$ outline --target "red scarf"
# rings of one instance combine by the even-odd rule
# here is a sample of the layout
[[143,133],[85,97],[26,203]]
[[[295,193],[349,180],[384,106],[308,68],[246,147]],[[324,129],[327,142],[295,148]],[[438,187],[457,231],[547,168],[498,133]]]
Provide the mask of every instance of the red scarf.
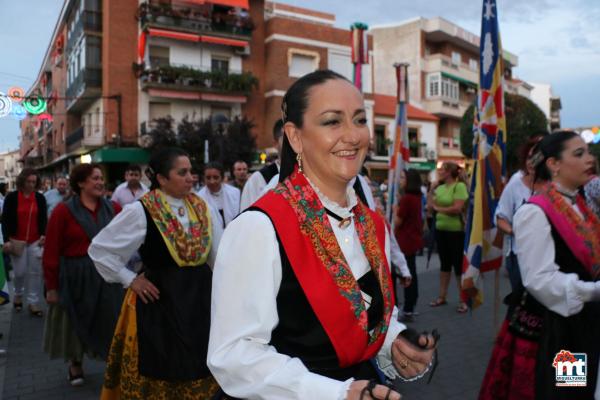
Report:
[[548,219],[574,255],[588,271],[595,281],[600,277],[600,221],[596,215],[590,211],[581,195],[577,195],[576,204],[583,215],[583,219],[556,189],[553,184],[548,184],[535,195],[530,198],[529,202],[542,208]]
[[377,354],[383,344],[395,302],[393,293],[389,266],[385,254],[385,224],[382,218],[370,210],[360,201],[353,210],[355,227],[367,259],[382,291],[384,303],[384,318],[369,334],[367,313],[360,288],[340,248],[323,206],[316,193],[303,175],[297,171],[253,205],[268,214],[272,221],[296,276],[312,308],[332,343],[342,367],[350,366],[371,358]]

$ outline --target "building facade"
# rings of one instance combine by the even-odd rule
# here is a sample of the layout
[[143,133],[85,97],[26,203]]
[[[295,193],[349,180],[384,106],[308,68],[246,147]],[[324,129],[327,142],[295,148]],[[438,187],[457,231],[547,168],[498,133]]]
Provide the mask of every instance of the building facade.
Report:
[[0,183],[6,183],[9,191],[16,190],[16,179],[22,169],[22,163],[18,161],[21,159],[20,149],[17,149],[0,154]]
[[[153,120],[168,115],[176,121],[185,118],[207,118],[218,115],[228,119],[241,115],[258,115],[264,107],[257,94],[263,81],[264,5],[263,0],[166,1],[65,0],[35,83],[28,91],[27,96],[39,96],[47,101],[50,118],[41,120],[39,116],[31,115],[21,122],[21,156],[26,165],[39,168],[49,175],[65,173],[85,155],[88,160],[104,163],[109,180],[121,179],[126,163],[146,163],[148,153],[139,147],[140,138],[151,126]],[[260,130],[264,121],[257,119],[253,121]]]
[[560,129],[561,126],[560,111],[562,107],[561,102],[561,98],[553,93],[552,86],[546,83],[530,83],[533,87],[531,94],[531,99],[544,113],[548,121],[550,131]]
[[[300,77],[317,69],[330,69],[353,81],[353,66],[351,61],[350,30],[334,27],[335,15],[268,1],[265,6],[265,62],[264,111],[267,131],[270,137],[270,128],[281,115],[281,104],[283,96],[292,83]],[[372,133],[374,103],[373,90],[373,45],[372,38],[368,37],[369,63],[362,66],[363,85],[362,90],[365,97],[365,106]],[[265,143],[273,141],[269,137]]]
[[[429,19],[417,18],[394,25],[375,27],[370,31],[374,39],[375,93],[394,96],[396,85],[393,63],[404,62],[409,63],[409,95],[410,103],[439,118],[439,134],[436,150],[439,160],[452,160],[461,162],[464,158],[460,150],[460,122],[466,110],[475,101],[479,77],[479,37],[444,19],[439,17]],[[512,69],[518,65],[518,57],[504,50],[504,75],[507,80],[512,79]]]
[[[433,171],[436,167],[439,118],[411,104],[407,104],[407,120],[409,140],[410,160],[409,168],[416,169],[425,172]],[[389,145],[392,140],[392,134],[395,130],[396,125],[395,121],[396,115],[397,102],[394,96],[375,94],[374,122],[373,137],[370,160],[367,165],[371,172],[371,177],[379,175],[380,180],[385,179],[389,157]],[[383,175],[373,170],[384,170]]]

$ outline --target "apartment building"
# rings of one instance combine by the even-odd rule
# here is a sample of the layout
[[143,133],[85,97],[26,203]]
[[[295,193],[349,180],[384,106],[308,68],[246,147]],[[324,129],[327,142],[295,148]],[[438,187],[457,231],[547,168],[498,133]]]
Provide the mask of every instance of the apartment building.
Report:
[[140,88],[137,107],[141,134],[148,130],[153,120],[170,115],[177,121],[185,117],[196,119],[218,118],[221,122],[230,120],[237,116],[247,115],[253,118],[257,131],[264,131],[262,118],[257,117],[262,110],[262,100],[258,94],[264,78],[263,56],[264,40],[264,3],[260,1],[236,0],[205,1],[153,1],[141,3],[139,7],[139,61],[136,65]]
[[[50,174],[67,172],[70,165],[80,162],[80,157],[105,164],[109,179],[120,179],[125,165],[130,162],[145,163],[148,158],[147,152],[138,146],[140,135],[147,131],[153,119],[168,115],[178,120],[186,116],[193,118],[206,118],[217,115],[228,119],[240,115],[257,115],[263,111],[260,96],[250,96],[251,92],[257,93],[263,80],[264,4],[262,0],[227,0],[203,1],[189,0],[157,1],[65,0],[37,78],[28,95],[37,95],[47,100],[51,120],[42,120],[37,116],[30,116],[21,122],[21,154],[26,165],[37,167]],[[262,120],[258,119],[254,123],[262,131]]]
[[552,85],[545,83],[530,83],[533,87],[531,94],[531,99],[544,113],[548,121],[550,131],[560,129],[561,125],[560,112],[562,108],[561,102],[561,98],[553,93]]
[[[265,102],[264,113],[267,130],[281,115],[281,101],[286,91],[296,79],[317,69],[331,69],[351,80],[353,67],[351,60],[350,31],[334,27],[336,15],[268,1],[265,5],[265,75],[264,96]],[[373,93],[373,41],[369,36],[368,41],[370,63],[362,66],[363,85],[362,90],[365,96],[365,104],[370,127],[373,133],[374,100]]]
[[[387,26],[376,27],[370,30],[374,40],[375,92],[379,94],[394,95],[396,85],[393,64],[399,62],[409,63],[409,91],[410,103],[439,118],[439,135],[436,152],[439,160],[447,160],[462,161],[464,157],[460,151],[460,121],[465,111],[475,101],[479,76],[479,37],[440,17],[429,19],[417,18],[404,22]],[[504,50],[504,74],[506,79],[512,79],[512,69],[518,65],[518,57]]]

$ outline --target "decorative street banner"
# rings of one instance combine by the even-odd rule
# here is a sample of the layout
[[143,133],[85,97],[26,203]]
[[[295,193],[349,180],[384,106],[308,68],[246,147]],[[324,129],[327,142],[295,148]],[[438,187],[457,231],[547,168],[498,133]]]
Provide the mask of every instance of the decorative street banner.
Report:
[[495,225],[494,215],[504,183],[505,172],[505,156],[507,135],[504,108],[503,81],[503,56],[498,24],[496,0],[485,0],[483,6],[480,46],[480,81],[473,126],[474,138],[473,155],[474,165],[471,177],[469,206],[465,237],[462,281],[463,299],[473,308],[479,306],[484,299],[479,284],[480,273],[500,268],[502,259],[502,235]]
[[362,92],[363,88],[362,69],[362,64],[369,64],[368,53],[368,42],[367,35],[368,25],[360,22],[356,22],[351,27],[351,46],[352,54],[351,54],[353,66],[353,81],[356,87]]
[[394,134],[389,153],[390,157],[388,176],[388,195],[386,209],[386,217],[393,229],[393,207],[397,202],[400,185],[399,183],[401,171],[407,169],[410,156],[407,120],[408,88],[408,64],[404,63],[394,65],[396,73],[397,83],[397,103]]

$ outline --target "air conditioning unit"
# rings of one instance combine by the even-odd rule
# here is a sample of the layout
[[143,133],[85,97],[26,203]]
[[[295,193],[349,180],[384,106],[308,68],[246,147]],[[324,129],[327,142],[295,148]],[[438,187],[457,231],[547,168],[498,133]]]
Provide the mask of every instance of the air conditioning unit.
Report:
[[252,53],[250,51],[250,47],[249,45],[244,47],[238,48],[237,47],[234,51],[236,55],[244,56],[248,56]]

